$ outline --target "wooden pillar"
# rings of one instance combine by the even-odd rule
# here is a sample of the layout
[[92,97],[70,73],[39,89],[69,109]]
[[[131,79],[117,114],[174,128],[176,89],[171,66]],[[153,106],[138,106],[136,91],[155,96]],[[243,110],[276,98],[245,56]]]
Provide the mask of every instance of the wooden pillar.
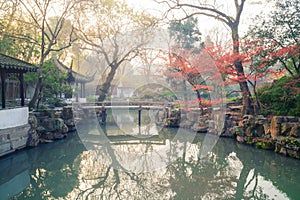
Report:
[[79,101],[78,94],[79,96],[78,87],[78,83],[76,80],[75,84],[75,88],[76,92],[75,90],[75,97],[77,103]]
[[23,73],[21,73],[19,74],[20,86],[20,92],[21,104],[22,108],[25,104],[24,89],[24,78]]
[[83,83],[80,83],[80,98],[83,98]]
[[85,98],[86,96],[85,87],[85,83],[82,83],[82,98]]
[[140,128],[141,124],[141,115],[142,107],[140,104],[138,111],[138,125]]
[[5,101],[6,103],[6,72],[3,70],[1,70],[1,79],[2,95],[2,108],[4,109],[6,106]]

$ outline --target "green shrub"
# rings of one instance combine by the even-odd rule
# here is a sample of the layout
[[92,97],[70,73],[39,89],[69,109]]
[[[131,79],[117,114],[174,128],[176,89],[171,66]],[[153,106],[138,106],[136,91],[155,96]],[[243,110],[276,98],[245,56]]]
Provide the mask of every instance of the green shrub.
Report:
[[258,98],[262,106],[261,107],[262,114],[267,115],[287,115],[300,116],[300,91],[299,93],[300,86],[300,82],[299,78],[284,77],[278,80],[277,80],[271,85],[262,86],[258,90]]
[[97,102],[98,98],[97,96],[87,96],[86,99],[87,102]]

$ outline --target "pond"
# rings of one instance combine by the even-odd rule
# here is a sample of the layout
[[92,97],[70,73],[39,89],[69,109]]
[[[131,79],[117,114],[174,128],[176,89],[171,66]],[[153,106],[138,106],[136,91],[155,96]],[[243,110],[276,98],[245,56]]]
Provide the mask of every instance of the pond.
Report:
[[[248,146],[239,144],[229,138],[217,138],[214,143],[209,143],[209,137],[203,133],[195,135],[187,130],[182,132],[190,140],[185,140],[178,136],[181,129],[159,129],[158,134],[152,133],[150,129],[143,129],[132,135],[124,134],[124,129],[108,124],[103,130],[104,135],[100,136],[94,127],[87,126],[84,132],[93,137],[83,137],[82,131],[70,133],[66,139],[47,144],[40,144],[37,148],[25,149],[0,159],[0,193],[1,199],[146,199],[296,199],[300,198],[300,161]],[[212,145],[205,154],[198,153],[207,148],[207,144]],[[105,136],[108,142],[103,142]]]

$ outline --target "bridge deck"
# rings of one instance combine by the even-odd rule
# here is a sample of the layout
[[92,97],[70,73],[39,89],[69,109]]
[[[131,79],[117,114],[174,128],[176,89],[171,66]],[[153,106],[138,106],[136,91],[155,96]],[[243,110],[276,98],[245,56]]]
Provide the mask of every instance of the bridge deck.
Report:
[[145,110],[154,109],[165,109],[164,107],[160,106],[142,106],[128,105],[124,106],[120,105],[113,105],[109,106],[83,106],[80,108],[88,110],[91,109],[103,109],[101,108],[110,109],[147,109]]

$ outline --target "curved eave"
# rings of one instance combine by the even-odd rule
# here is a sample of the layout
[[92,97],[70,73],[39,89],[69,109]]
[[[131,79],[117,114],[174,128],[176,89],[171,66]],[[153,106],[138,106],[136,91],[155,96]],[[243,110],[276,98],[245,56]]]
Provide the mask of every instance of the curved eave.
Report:
[[77,82],[81,83],[85,83],[92,82],[94,80],[94,76],[90,77],[87,77],[82,75],[75,72],[72,73],[74,73],[74,77],[76,81]]
[[0,53],[0,69],[2,69],[9,72],[33,72],[37,70],[37,67],[34,65],[18,59],[5,55]]
[[[77,72],[72,70],[72,75],[75,79],[76,82],[81,83],[85,83],[92,82],[94,79],[94,75],[92,76],[86,76],[81,74]],[[57,66],[59,70],[63,71],[67,72],[65,71],[69,71],[71,70],[56,58],[54,57],[53,56],[52,60],[56,66]]]

